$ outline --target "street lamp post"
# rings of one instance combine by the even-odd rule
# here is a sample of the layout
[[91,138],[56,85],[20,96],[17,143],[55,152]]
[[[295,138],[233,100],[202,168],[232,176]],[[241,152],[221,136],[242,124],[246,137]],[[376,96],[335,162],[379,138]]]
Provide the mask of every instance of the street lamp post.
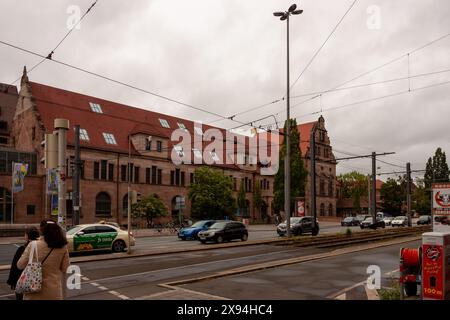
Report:
[[284,183],[285,203],[284,207],[286,215],[286,219],[287,237],[291,237],[290,226],[290,218],[291,214],[290,201],[290,161],[290,87],[289,54],[289,19],[290,15],[297,15],[301,14],[304,10],[296,10],[298,5],[294,4],[289,7],[288,11],[282,12],[274,12],[273,15],[280,18],[281,21],[287,20],[287,80],[286,111],[287,115],[285,138],[286,145],[285,162],[285,179]]

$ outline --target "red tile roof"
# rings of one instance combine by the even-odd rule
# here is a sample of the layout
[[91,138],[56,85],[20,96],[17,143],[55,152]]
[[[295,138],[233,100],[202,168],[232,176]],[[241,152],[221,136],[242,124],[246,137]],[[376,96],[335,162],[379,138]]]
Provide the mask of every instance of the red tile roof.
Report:
[[[31,90],[40,118],[47,132],[54,132],[54,119],[59,118],[69,119],[70,129],[68,133],[68,145],[74,145],[74,135],[73,126],[77,124],[88,132],[89,142],[80,140],[82,146],[116,152],[128,153],[128,135],[141,133],[169,139],[169,152],[176,143],[170,141],[173,130],[179,128],[178,123],[183,123],[193,138],[194,132],[194,122],[192,121],[134,107],[49,86],[30,81]],[[109,133],[114,135],[117,145],[106,144],[102,133]],[[90,103],[96,103],[101,106],[102,114],[91,111]],[[226,134],[226,129],[202,125],[202,131],[212,128],[219,129],[222,133],[225,142]],[[164,128],[160,123],[159,118],[167,121],[171,128]],[[245,148],[248,153],[249,148],[248,137],[245,137],[246,141]],[[233,165],[219,165],[223,167],[237,168]],[[211,142],[203,141],[203,148]],[[222,150],[216,150],[219,156]],[[192,137],[192,147],[194,142]],[[138,152],[133,149],[133,153]]]

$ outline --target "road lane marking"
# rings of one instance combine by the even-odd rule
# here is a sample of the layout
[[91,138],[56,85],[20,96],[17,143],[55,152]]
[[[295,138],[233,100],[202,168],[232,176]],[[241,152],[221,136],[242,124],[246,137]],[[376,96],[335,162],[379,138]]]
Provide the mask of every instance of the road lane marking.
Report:
[[[218,260],[189,265],[169,268],[155,270],[147,271],[139,273],[128,274],[124,275],[111,277],[92,280],[90,281],[97,282],[102,282],[106,281],[119,279],[123,278],[132,277],[150,274],[160,272],[171,271],[173,270],[184,269],[188,267],[194,267],[222,262],[233,261],[245,259],[249,258],[247,255],[246,257],[232,258],[228,259]],[[289,252],[296,251],[296,249],[287,250],[272,252],[249,256],[252,257],[257,257],[261,256],[277,254]],[[89,282],[83,282],[83,284],[93,283],[88,281]]]
[[105,291],[108,290],[107,288],[103,286],[99,286],[98,289]]

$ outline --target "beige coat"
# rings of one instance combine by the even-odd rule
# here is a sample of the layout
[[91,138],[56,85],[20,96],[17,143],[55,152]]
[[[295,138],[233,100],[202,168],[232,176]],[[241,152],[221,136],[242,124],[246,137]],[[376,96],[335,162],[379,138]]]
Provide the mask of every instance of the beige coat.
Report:
[[[63,300],[62,287],[62,280],[64,279],[63,275],[65,274],[67,269],[70,264],[67,246],[62,247],[64,248],[55,248],[47,258],[42,266],[42,288],[41,292],[25,294],[23,299],[30,300]],[[38,258],[41,263],[51,249],[47,245],[43,238],[37,241],[37,246]],[[31,245],[29,244],[17,263],[18,269],[24,269],[28,262]]]

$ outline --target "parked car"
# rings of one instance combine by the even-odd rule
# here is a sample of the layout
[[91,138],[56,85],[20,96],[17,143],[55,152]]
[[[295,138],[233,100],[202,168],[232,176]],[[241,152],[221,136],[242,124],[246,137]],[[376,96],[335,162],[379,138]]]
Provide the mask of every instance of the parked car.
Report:
[[225,241],[230,241],[235,239],[239,239],[245,242],[248,238],[248,231],[246,227],[243,223],[235,221],[216,221],[209,229],[198,232],[198,238],[202,244],[208,241],[214,241],[217,243],[221,243]]
[[358,225],[362,223],[366,218],[371,217],[370,215],[357,215],[356,218],[358,222]]
[[376,223],[373,222],[373,217],[369,216],[360,224],[360,228],[362,229],[369,228],[373,229],[380,228],[385,228],[385,222],[381,219],[376,219]]
[[131,243],[128,242],[128,232],[111,225],[101,223],[97,224],[88,224],[73,226],[66,234],[68,242],[68,248],[69,252],[96,251],[102,251],[109,250],[115,252],[120,252],[124,251],[130,246],[135,246],[135,238],[131,234],[130,241]]
[[386,226],[390,226],[392,222],[393,218],[391,217],[386,217],[382,220],[384,221]]
[[[290,217],[290,230],[292,235],[298,236],[305,233],[310,233],[315,236],[319,233],[319,223],[316,219],[316,225],[314,230],[312,224],[312,217]],[[284,236],[287,232],[287,220],[277,226],[277,232],[279,236]]]
[[178,237],[182,240],[193,239],[197,239],[198,237],[198,233],[201,231],[206,230],[213,225],[216,221],[217,220],[202,220],[195,223],[191,226],[190,227],[182,228],[178,233]]
[[341,226],[358,226],[359,224],[359,222],[357,218],[355,217],[345,217],[341,222]]
[[408,225],[408,220],[406,216],[396,216],[392,221],[391,223],[392,227],[398,227],[403,226],[403,227]]
[[421,215],[417,221],[417,225],[426,225],[431,224],[432,221],[431,216],[427,215],[422,215],[422,217]]

